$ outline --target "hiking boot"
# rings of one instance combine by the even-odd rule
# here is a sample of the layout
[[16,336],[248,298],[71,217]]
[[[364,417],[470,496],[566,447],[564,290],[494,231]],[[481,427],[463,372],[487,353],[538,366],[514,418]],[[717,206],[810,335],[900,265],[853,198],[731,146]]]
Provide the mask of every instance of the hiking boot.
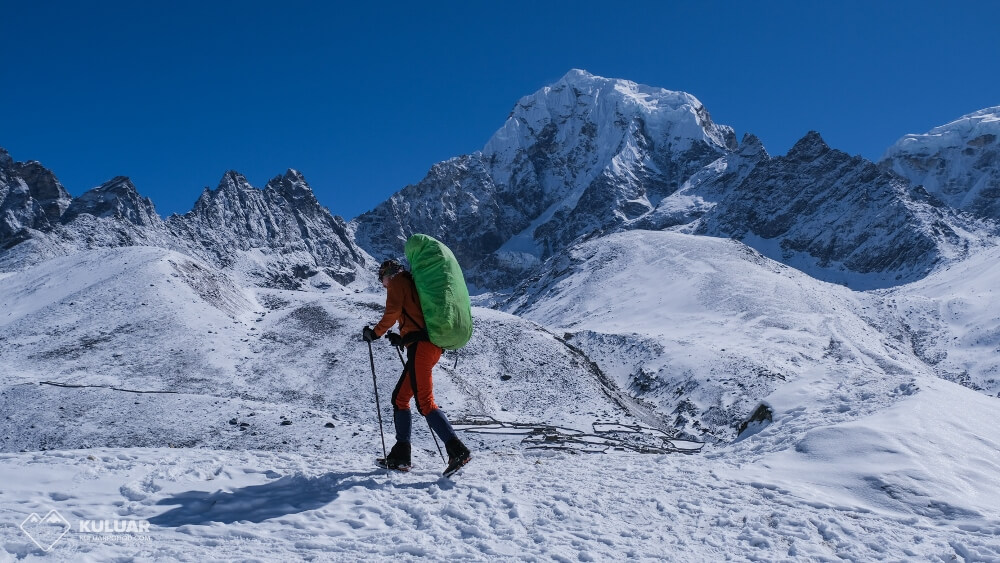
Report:
[[444,473],[445,476],[449,476],[467,463],[471,458],[470,450],[456,437],[446,442],[445,447],[449,457],[448,465]]
[[385,461],[385,466],[391,469],[408,469],[411,465],[411,444],[408,442],[396,442],[388,454]]

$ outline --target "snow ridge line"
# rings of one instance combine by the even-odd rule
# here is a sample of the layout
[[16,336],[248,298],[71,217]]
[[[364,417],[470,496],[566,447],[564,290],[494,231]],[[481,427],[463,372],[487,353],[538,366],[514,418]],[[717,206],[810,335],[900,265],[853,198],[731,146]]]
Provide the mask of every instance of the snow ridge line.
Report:
[[152,394],[156,393],[161,394],[180,394],[176,391],[154,390],[137,390],[120,388],[109,386],[95,385],[70,384],[48,381],[41,381],[38,385],[47,385],[66,388],[99,388],[132,393],[141,394]]

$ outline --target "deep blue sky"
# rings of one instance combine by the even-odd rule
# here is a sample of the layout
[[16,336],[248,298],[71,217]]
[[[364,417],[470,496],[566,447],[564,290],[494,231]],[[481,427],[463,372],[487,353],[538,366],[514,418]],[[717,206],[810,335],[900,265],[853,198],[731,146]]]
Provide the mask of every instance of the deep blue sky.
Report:
[[338,3],[285,1],[6,2],[0,14],[0,144],[17,160],[38,160],[54,171],[73,196],[118,175],[128,175],[163,215],[189,210],[205,185],[214,188],[227,170],[239,170],[258,188],[290,167],[302,171],[323,204],[349,220],[405,186],[420,181],[433,163],[481,149],[520,98],[556,81],[571,68],[691,93],[704,103],[716,121],[759,136],[771,154],[782,154],[808,130],[818,130],[832,147],[874,159],[905,133],[921,133],[973,111],[1000,104],[1000,2],[848,1],[683,2],[499,1]]

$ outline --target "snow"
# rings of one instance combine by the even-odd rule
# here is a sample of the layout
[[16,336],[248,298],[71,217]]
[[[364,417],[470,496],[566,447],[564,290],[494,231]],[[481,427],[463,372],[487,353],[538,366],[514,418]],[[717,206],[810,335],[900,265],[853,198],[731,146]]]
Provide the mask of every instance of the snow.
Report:
[[[447,353],[435,370],[435,392],[474,458],[453,480],[440,477],[443,464],[426,428],[414,424],[414,470],[403,475],[374,468],[373,458],[381,453],[367,349],[357,338],[360,327],[377,319],[383,294],[249,289],[204,262],[171,251],[144,247],[94,250],[49,260],[0,278],[0,394],[0,483],[0,558],[78,560],[382,560],[386,558],[494,560],[940,560],[1000,561],[1000,476],[1000,406],[995,398],[938,377],[952,359],[987,369],[996,354],[973,343],[996,331],[994,255],[984,250],[915,284],[878,292],[858,292],[815,280],[732,241],[672,233],[635,231],[593,240],[575,248],[519,302],[519,316],[476,307],[474,341],[456,357]],[[699,411],[703,446],[668,425],[675,385]],[[380,340],[373,348],[384,419],[399,365],[395,354]],[[947,350],[949,360],[931,366],[916,355],[903,325],[916,333],[926,321],[926,355]],[[733,426],[763,403],[773,416],[736,436]],[[43,541],[57,539],[46,553],[21,526]],[[42,522],[54,510],[70,524]],[[929,310],[954,313],[947,317],[918,316]],[[949,346],[953,333],[965,344]]]
[[[1000,517],[996,491],[978,485],[994,480],[998,470],[998,431],[976,424],[980,416],[997,414],[989,399],[942,381],[921,389],[895,408],[859,422],[808,431],[793,449],[754,460],[754,438],[699,456],[678,455],[533,453],[502,445],[482,450],[454,481],[440,477],[431,453],[420,452],[414,472],[387,474],[365,462],[369,451],[328,453],[139,448],[104,448],[0,455],[0,478],[4,483],[0,536],[6,555],[30,560],[42,554],[17,526],[31,514],[57,509],[74,528],[52,548],[51,555],[79,560],[140,559],[381,560],[385,558],[563,560],[669,559],[678,561],[808,559],[997,560],[1000,556]],[[149,533],[94,534],[79,531],[81,522],[110,520],[149,522]],[[975,407],[957,421],[932,398],[940,392],[951,401],[972,402]]]
[[[677,152],[681,152],[697,140],[721,147],[726,146],[725,135],[731,129],[705,122],[697,115],[703,105],[691,94],[642,85],[626,80],[602,78],[580,70],[572,70],[559,81],[519,100],[509,118],[487,143],[482,152],[487,158],[496,156],[509,163],[519,151],[526,149],[538,141],[537,135],[547,124],[559,125],[554,140],[559,147],[578,147],[587,136],[585,124],[593,124],[597,135],[589,144],[597,151],[593,158],[589,179],[576,185],[587,185],[596,176],[595,172],[608,166],[628,133],[627,128],[615,124],[640,119],[650,139],[675,139]],[[588,108],[584,115],[579,115],[581,105]],[[505,178],[498,178],[499,183],[507,182]]]
[[1000,258],[1000,248],[986,248],[963,261],[946,266],[920,281],[885,291],[886,305],[894,315],[903,320],[903,329],[912,335],[917,353],[933,367],[940,377],[970,384],[990,395],[1000,398],[1000,312],[993,306],[995,289],[1000,286],[1000,273],[996,266]]
[[[1000,490],[982,485],[993,481],[1000,470],[1000,427],[981,424],[996,412],[996,400],[951,383],[934,379],[921,379],[896,390],[904,398],[887,409],[862,419],[807,431],[795,442],[795,447],[766,455],[745,470],[745,476],[770,486],[787,488],[792,494],[818,503],[881,514],[911,514],[970,528],[979,527],[984,520],[995,525],[1000,512]],[[780,414],[774,424],[783,424],[802,403],[779,391],[768,398]],[[940,455],[943,447],[951,451],[947,459]],[[764,438],[766,431],[748,441]]]
[[[706,121],[702,104],[693,95],[638,84],[632,81],[602,78],[580,70],[572,70],[559,81],[519,100],[508,119],[483,148],[482,154],[485,161],[491,162],[491,174],[497,185],[514,185],[516,165],[536,145],[548,145],[541,148],[556,164],[540,178],[544,200],[551,203],[520,232],[506,240],[497,253],[501,255],[525,255],[536,258],[543,255],[543,244],[534,236],[537,229],[553,220],[557,213],[570,211],[577,207],[588,188],[602,175],[612,177],[612,183],[636,183],[633,171],[637,169],[658,172],[656,163],[637,146],[637,138],[656,140],[679,154],[700,142],[724,151],[732,129]],[[656,203],[642,198],[642,208],[651,209]],[[551,138],[540,140],[543,131],[548,131]]]
[[914,146],[938,148],[960,146],[966,141],[984,134],[995,133],[1000,119],[1000,106],[980,110],[961,117],[954,121],[934,128],[925,134],[914,134],[906,135],[887,151],[886,156],[890,156],[899,151],[905,149],[912,151]]
[[[995,199],[994,191],[1000,175],[996,165],[996,157],[1000,132],[1000,106],[975,111],[947,124],[936,127],[926,133],[905,135],[889,148],[883,156],[880,162],[917,185],[921,185],[948,205],[965,210],[974,210],[982,201],[991,202]],[[996,206],[990,206],[989,216],[996,217]]]

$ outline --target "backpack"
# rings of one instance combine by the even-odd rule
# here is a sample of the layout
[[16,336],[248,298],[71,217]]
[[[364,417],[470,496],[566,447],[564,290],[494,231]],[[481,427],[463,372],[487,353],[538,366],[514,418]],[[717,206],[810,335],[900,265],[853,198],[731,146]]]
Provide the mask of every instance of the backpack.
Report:
[[424,234],[413,234],[405,244],[405,253],[411,267],[411,272],[422,310],[429,340],[443,349],[456,350],[466,345],[472,334],[471,304],[467,287],[460,267],[454,255],[448,247],[434,238]]

